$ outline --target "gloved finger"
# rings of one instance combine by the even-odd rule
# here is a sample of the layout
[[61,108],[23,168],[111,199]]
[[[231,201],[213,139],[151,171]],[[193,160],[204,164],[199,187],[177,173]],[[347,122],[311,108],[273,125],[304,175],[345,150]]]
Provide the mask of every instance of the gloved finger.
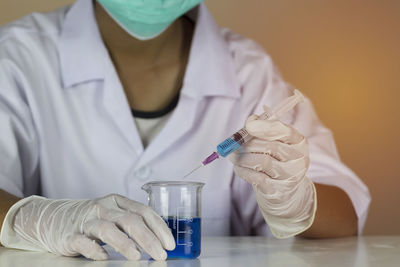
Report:
[[304,137],[295,129],[291,126],[287,125],[282,122],[278,120],[262,120],[256,119],[258,120],[251,120],[246,122],[246,129],[249,133],[251,135],[255,137],[269,141],[280,141],[289,144],[296,144],[302,141]]
[[120,253],[129,260],[139,260],[141,257],[141,253],[137,249],[135,243],[113,223],[109,221],[94,219],[96,220],[91,220],[85,223],[83,229],[85,235],[96,238],[113,247],[116,251]]
[[106,260],[108,259],[108,255],[104,248],[101,247],[98,243],[84,235],[79,234],[75,234],[71,239],[69,243],[70,244],[70,248],[72,251],[80,254],[87,258],[95,260]]
[[272,163],[272,159],[269,155],[260,153],[260,154],[251,153],[243,154],[236,153],[232,153],[231,155],[230,153],[229,160],[236,166],[237,166],[249,169],[266,174],[269,177],[275,179],[279,178],[280,174],[276,172],[277,171],[272,168],[271,169]]
[[[296,217],[301,220],[303,219],[302,214],[304,215],[306,210],[310,208],[310,205],[306,205],[298,199],[313,198],[315,193],[315,189],[311,180],[305,176],[297,182],[296,186],[289,187],[277,188],[276,193],[272,194],[266,194],[262,192],[256,188],[256,197],[260,206],[264,210],[268,210],[269,215],[278,216],[282,218],[292,218]],[[309,204],[313,205],[313,202],[309,203]],[[270,188],[274,185],[269,185]]]
[[265,194],[271,195],[273,198],[276,194],[280,194],[282,193],[278,190],[283,187],[280,186],[284,180],[276,180],[272,179],[266,174],[259,172],[246,168],[235,165],[234,167],[234,171],[236,175],[243,179],[254,187],[256,188]]
[[308,149],[307,139],[305,137],[299,144],[287,144],[277,141],[268,141],[258,138],[254,138],[245,144],[244,144],[238,149],[234,152],[239,154],[246,153],[261,153],[270,155],[273,158],[280,161],[287,161],[295,159],[300,158],[309,154]]
[[265,113],[269,114],[268,115],[268,117],[271,117],[273,114],[272,109],[265,105],[263,105],[264,114]]
[[144,220],[149,229],[154,233],[161,242],[163,247],[168,250],[173,250],[175,247],[175,242],[171,232],[164,220],[150,207],[143,204],[122,196],[118,196],[116,199],[118,206],[122,209],[127,210],[133,213],[139,214]]
[[248,122],[256,120],[260,117],[259,116],[255,114],[253,114],[249,116],[246,122]]
[[264,181],[270,177],[266,174],[262,173],[246,168],[235,165],[234,166],[234,171],[236,175],[243,179],[247,182],[253,185],[258,185],[264,183]]
[[144,250],[155,260],[166,260],[167,255],[159,239],[155,235],[147,226],[140,215],[135,214],[128,211],[118,215],[114,213],[121,213],[118,211],[110,211],[110,217],[115,219],[116,225],[120,228],[127,234]]
[[308,167],[309,161],[308,157],[303,156],[296,159],[283,162],[279,161],[267,154],[259,153],[232,153],[229,158],[233,164],[238,166],[250,169],[267,174],[270,177],[274,179],[288,179],[294,175],[298,175],[302,171],[304,176]]
[[280,202],[282,202],[290,191],[294,190],[299,182],[303,177],[301,174],[293,176],[288,179],[279,180],[277,179],[271,179],[267,174],[253,170],[248,168],[242,167],[235,165],[234,170],[235,174],[249,183],[265,194],[269,196],[270,199],[276,199]]

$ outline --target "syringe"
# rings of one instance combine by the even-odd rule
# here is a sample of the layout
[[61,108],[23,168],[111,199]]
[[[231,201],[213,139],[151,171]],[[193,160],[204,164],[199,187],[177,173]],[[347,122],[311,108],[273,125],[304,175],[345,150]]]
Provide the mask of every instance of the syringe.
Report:
[[[215,160],[221,157],[225,157],[233,152],[249,141],[253,138],[247,131],[244,127],[233,134],[233,135],[226,139],[217,146],[217,152],[214,152],[202,161],[201,164],[183,177],[184,178],[188,176],[201,167],[209,164]],[[284,114],[290,110],[300,102],[304,101],[304,97],[301,92],[295,89],[293,95],[285,99],[274,108],[270,111],[266,111],[260,115],[259,114],[259,119],[263,120],[276,119],[280,118]]]

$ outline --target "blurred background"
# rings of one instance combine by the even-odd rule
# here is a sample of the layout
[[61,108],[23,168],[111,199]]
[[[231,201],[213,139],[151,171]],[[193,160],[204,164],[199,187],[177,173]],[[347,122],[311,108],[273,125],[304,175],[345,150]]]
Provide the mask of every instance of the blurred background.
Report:
[[[333,131],[342,160],[359,175],[368,186],[372,196],[372,202],[368,219],[364,234],[400,234],[400,178],[397,161],[400,157],[400,94],[400,0],[301,0],[206,0],[207,4],[219,24],[255,40],[261,44],[272,57],[286,80],[300,89],[311,98],[322,121]],[[72,0],[0,0],[0,25],[19,18],[29,13],[49,11],[61,6],[75,2]]]

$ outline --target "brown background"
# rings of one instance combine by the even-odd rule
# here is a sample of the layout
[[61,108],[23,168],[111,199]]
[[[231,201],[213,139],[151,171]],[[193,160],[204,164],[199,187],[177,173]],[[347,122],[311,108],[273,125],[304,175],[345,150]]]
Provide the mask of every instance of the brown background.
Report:
[[[261,43],[272,56],[286,80],[295,85],[312,99],[322,121],[333,130],[342,159],[354,170],[369,187],[373,199],[366,227],[365,234],[400,234],[400,178],[397,167],[400,149],[400,112],[397,103],[400,99],[399,81],[400,71],[400,1],[394,0],[329,0],[278,0],[208,0],[207,4],[221,26],[226,26]],[[60,6],[73,2],[73,0],[0,0],[0,25],[34,11],[48,11]]]

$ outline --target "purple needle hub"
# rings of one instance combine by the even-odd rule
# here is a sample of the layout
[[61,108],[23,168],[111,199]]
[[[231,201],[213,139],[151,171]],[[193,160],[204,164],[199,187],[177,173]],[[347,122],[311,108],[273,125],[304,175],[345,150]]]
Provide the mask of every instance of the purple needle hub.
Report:
[[204,166],[210,163],[219,158],[219,156],[217,152],[214,152],[203,161],[202,162],[203,166]]

